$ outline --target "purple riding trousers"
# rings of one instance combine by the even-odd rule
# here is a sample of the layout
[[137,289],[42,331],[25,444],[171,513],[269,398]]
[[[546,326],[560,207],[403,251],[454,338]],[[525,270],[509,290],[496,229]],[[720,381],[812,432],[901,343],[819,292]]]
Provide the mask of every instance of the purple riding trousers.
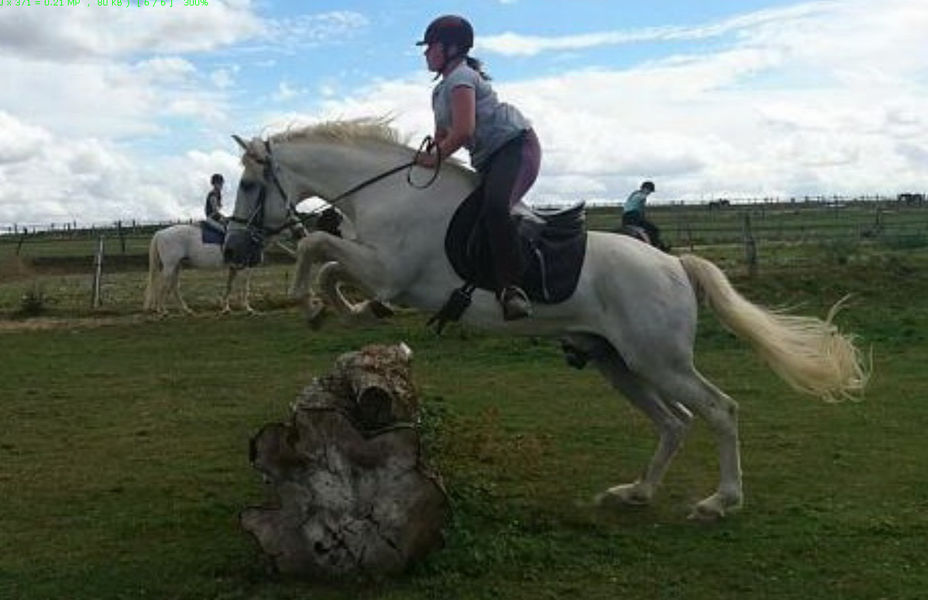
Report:
[[527,129],[496,151],[481,168],[484,201],[483,214],[497,271],[497,289],[501,292],[506,286],[516,285],[520,282],[524,268],[518,242],[516,227],[510,213],[511,208],[521,199],[534,183],[539,171],[541,156],[541,150],[538,139],[533,130]]

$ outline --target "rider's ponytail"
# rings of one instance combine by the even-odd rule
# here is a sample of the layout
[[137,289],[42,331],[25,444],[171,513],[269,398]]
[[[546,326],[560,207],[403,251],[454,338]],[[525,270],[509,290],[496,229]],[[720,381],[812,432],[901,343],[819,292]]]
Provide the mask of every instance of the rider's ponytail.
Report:
[[484,71],[484,66],[481,60],[475,58],[470,56],[465,56],[465,60],[467,65],[472,69],[476,71],[483,79],[488,81],[492,79],[488,73]]

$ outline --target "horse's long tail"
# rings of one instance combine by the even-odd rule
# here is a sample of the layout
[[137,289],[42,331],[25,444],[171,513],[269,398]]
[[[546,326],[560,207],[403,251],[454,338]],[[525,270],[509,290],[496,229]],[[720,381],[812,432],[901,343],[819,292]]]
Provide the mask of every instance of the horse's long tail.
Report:
[[143,306],[143,310],[148,311],[154,309],[155,298],[158,294],[159,280],[161,265],[160,254],[158,248],[158,237],[157,234],[152,237],[149,248],[149,265],[148,282],[146,287]]
[[833,306],[824,321],[814,317],[795,316],[769,310],[748,301],[735,290],[723,272],[714,264],[695,255],[685,254],[679,258],[699,297],[703,297],[724,325],[738,336],[750,342],[755,350],[772,369],[793,388],[822,398],[828,401],[854,397],[865,389],[869,376],[870,366],[865,364],[861,353],[854,344],[853,336],[840,333],[832,321],[843,300]]

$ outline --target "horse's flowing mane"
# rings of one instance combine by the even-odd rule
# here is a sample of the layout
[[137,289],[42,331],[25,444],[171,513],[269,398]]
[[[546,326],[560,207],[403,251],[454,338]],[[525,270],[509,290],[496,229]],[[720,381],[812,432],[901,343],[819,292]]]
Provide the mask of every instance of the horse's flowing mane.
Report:
[[[393,118],[388,116],[370,116],[351,119],[327,121],[289,129],[269,136],[268,142],[297,142],[323,139],[349,143],[369,141],[382,143],[390,146],[415,150],[409,146],[409,136],[401,134],[391,125]],[[455,157],[446,157],[443,164],[458,169],[472,177],[473,172]],[[246,153],[243,162],[248,158]]]
[[318,138],[336,139],[342,141],[365,140],[379,141],[393,145],[406,146],[408,140],[403,137],[391,126],[392,118],[382,116],[378,117],[364,117],[352,119],[328,121],[288,130],[271,135],[268,139],[273,142],[308,140]]

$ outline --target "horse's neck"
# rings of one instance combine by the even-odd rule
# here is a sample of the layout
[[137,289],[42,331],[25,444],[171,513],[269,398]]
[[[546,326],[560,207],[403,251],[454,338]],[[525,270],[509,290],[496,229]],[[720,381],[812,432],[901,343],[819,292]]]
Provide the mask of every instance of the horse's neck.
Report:
[[[436,227],[446,225],[457,207],[475,185],[475,178],[456,165],[445,165],[434,183],[424,188],[413,186],[407,180],[407,172],[403,170],[359,190],[348,197],[339,200],[338,207],[348,214],[356,226],[359,238],[368,238],[383,232],[384,228]],[[304,144],[291,153],[291,163],[304,178],[302,192],[316,194],[327,200],[339,198],[343,193],[368,180],[410,162],[414,155],[411,149],[373,141],[347,144],[331,143]],[[434,173],[430,169],[414,168],[410,176],[416,185],[425,185]]]
[[392,152],[363,151],[365,148],[352,143],[340,143],[336,141],[303,141],[293,141],[274,150],[281,162],[287,164],[297,177],[298,189],[294,191],[301,197],[308,195],[316,195],[326,200],[335,198],[367,179],[410,160],[412,155],[405,155],[402,148],[397,148]]

